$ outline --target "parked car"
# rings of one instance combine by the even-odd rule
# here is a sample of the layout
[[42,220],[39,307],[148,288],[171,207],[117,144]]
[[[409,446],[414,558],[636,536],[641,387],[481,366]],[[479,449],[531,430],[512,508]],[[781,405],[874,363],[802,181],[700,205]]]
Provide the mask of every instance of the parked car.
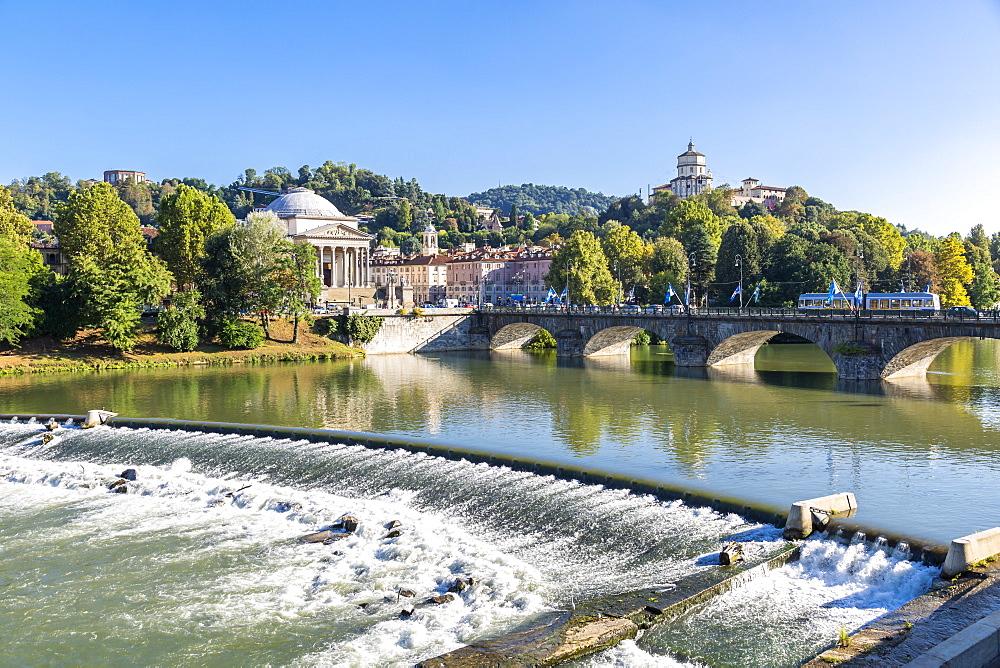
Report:
[[945,315],[948,317],[953,317],[971,319],[979,319],[979,314],[977,310],[969,306],[953,306],[947,310]]
[[328,309],[324,307],[315,307],[312,312],[316,315],[324,315],[329,313]]

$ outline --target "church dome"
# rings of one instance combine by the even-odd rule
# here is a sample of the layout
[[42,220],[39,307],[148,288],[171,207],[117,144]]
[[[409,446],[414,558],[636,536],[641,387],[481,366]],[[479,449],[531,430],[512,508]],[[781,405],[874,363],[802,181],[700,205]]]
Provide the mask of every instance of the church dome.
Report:
[[266,207],[266,210],[274,213],[280,218],[289,218],[295,216],[303,216],[338,219],[347,219],[331,202],[309,189],[301,187],[293,187],[284,192]]

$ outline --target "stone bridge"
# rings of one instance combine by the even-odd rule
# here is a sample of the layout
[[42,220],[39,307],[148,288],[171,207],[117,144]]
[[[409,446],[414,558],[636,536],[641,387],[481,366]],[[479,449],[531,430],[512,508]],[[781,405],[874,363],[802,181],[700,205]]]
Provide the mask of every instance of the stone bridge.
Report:
[[542,327],[556,338],[558,356],[591,356],[628,354],[632,339],[643,329],[653,332],[670,344],[677,365],[687,367],[751,364],[759,347],[780,332],[795,335],[818,345],[831,359],[842,379],[887,379],[924,374],[935,357],[952,343],[971,338],[1000,338],[1000,323],[995,319],[954,320],[937,314],[931,316],[905,315],[855,317],[790,311],[783,313],[728,313],[711,314],[594,312],[519,311],[480,311],[474,333],[492,349],[521,348]]

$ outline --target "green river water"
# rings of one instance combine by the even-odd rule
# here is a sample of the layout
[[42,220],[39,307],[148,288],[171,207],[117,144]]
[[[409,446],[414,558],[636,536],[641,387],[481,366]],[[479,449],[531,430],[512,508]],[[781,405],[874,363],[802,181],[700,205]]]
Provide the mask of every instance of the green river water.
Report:
[[[479,638],[506,632],[539,615],[624,590],[669,583],[711,565],[721,542],[741,539],[751,557],[775,548],[781,532],[729,516],[566,481],[417,455],[247,437],[116,429],[62,430],[51,444],[40,443],[38,425],[0,425],[0,626],[6,665],[288,665],[405,666]],[[123,415],[332,428],[424,436],[447,442],[649,478],[778,505],[838,491],[854,491],[860,503],[860,521],[940,542],[997,524],[996,439],[1000,423],[1000,342],[977,341],[955,344],[938,358],[927,377],[892,383],[839,383],[830,361],[813,345],[768,345],[759,352],[755,368],[677,369],[666,347],[637,347],[630,357],[572,360],[521,351],[380,356],[336,362],[260,366],[204,367],[0,377],[0,413],[79,413],[103,407]],[[842,625],[851,630],[925,591],[934,572],[870,545],[809,541],[801,561],[696,609],[677,624],[583,662],[587,666],[678,666],[693,657],[702,665],[792,666],[832,642]],[[330,546],[298,544],[295,537],[330,524],[347,511],[362,520],[358,533]],[[420,597],[441,592],[460,574],[475,575],[480,582],[447,605],[425,606]],[[127,465],[139,469],[127,495],[109,494],[105,484]],[[419,592],[413,617],[399,619],[401,587]],[[401,520],[403,535],[392,539],[382,527]]]

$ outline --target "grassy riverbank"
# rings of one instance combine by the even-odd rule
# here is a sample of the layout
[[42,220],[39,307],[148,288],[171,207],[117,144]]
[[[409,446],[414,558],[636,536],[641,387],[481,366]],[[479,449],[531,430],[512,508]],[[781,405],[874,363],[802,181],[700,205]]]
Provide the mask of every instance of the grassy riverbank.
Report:
[[271,323],[271,336],[261,347],[251,350],[230,350],[215,344],[202,344],[193,352],[179,353],[156,343],[153,324],[146,324],[138,346],[130,353],[122,353],[111,348],[94,332],[84,331],[71,341],[59,341],[45,337],[25,340],[19,348],[0,351],[0,376],[4,375],[49,372],[80,371],[196,365],[221,365],[340,359],[363,356],[363,351],[309,332],[307,327],[301,326],[298,343],[292,343],[292,328],[289,322],[278,321]]

